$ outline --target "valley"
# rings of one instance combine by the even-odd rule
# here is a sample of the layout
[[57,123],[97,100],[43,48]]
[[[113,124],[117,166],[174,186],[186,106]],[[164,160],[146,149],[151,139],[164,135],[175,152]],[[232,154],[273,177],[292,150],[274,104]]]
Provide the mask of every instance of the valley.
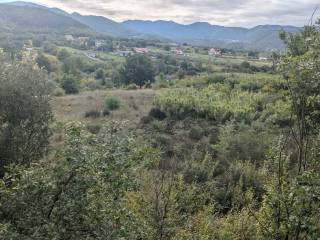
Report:
[[[116,21],[93,14],[116,3],[91,0],[90,6],[84,5],[88,15],[75,11],[83,8],[83,2],[71,0],[57,3],[62,9],[29,2],[0,3],[0,239],[9,240],[190,240],[314,240],[320,237],[319,213],[320,205],[320,72],[320,39],[319,24],[310,20],[310,25],[303,27],[283,25],[260,25],[256,27],[225,27],[202,22],[179,24],[173,21],[154,21],[136,20]],[[169,7],[183,9],[186,15],[195,6],[193,1],[175,2]],[[245,7],[257,8],[251,3],[231,3],[222,6]],[[199,0],[200,7],[209,2]],[[144,3],[133,1],[137,7]],[[116,14],[127,14],[119,9]],[[188,11],[181,7],[191,5]]]

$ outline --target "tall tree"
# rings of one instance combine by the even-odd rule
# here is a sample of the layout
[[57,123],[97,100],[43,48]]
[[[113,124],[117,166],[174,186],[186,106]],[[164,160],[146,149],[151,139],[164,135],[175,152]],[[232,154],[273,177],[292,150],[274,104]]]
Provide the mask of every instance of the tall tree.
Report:
[[155,75],[153,66],[151,60],[147,57],[143,55],[135,55],[128,58],[127,59],[122,70],[120,72],[122,83],[127,85],[128,84],[135,84],[141,87],[145,85],[146,83],[155,81]]
[[44,156],[49,145],[49,138],[51,134],[50,127],[53,117],[49,103],[50,97],[50,84],[46,77],[46,73],[35,66],[31,64],[18,63],[6,64],[5,60],[1,59],[0,70],[0,148],[0,175],[2,176],[4,172],[4,167],[10,164],[29,164],[32,160],[36,160]]
[[320,34],[317,30],[317,25],[314,26],[307,26],[301,33],[295,34],[290,34],[282,33],[280,37],[284,40],[288,47],[288,51],[286,55],[281,58],[280,67],[283,74],[287,82],[288,95],[292,108],[292,117],[295,123],[291,130],[291,133],[298,150],[298,171],[301,172],[307,169],[308,165],[308,149],[310,145],[310,137],[319,130],[320,104]]

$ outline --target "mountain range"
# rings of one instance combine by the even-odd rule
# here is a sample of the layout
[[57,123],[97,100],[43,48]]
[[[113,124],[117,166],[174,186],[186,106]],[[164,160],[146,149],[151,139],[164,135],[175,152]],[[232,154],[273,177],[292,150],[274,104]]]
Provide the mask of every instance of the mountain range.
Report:
[[188,43],[198,45],[218,47],[233,48],[264,51],[273,50],[282,50],[286,47],[279,38],[279,31],[282,30],[293,33],[300,31],[302,28],[291,26],[269,25],[261,25],[253,28],[231,27],[212,25],[206,22],[198,22],[188,25],[179,24],[172,21],[153,21],[131,20],[120,23],[101,16],[85,16],[78,13],[74,13],[70,14],[60,9],[47,7],[29,2],[14,2],[12,3],[0,4],[0,26],[4,27],[27,31],[49,31],[65,33],[80,32],[95,32],[109,36],[119,38],[159,39],[160,40],[179,43]]

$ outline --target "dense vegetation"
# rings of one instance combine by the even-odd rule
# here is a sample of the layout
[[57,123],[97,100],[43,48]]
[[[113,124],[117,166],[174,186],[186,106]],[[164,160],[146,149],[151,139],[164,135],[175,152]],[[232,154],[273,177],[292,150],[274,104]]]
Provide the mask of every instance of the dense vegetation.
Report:
[[[288,51],[279,57],[274,54],[273,64],[257,62],[239,52],[230,57],[208,57],[204,48],[185,45],[183,49],[189,55],[175,56],[169,54],[170,47],[161,43],[121,40],[116,42],[105,38],[104,47],[98,48],[89,42],[95,38],[90,35],[88,44],[74,45],[61,41],[43,40],[34,51],[5,48],[0,61],[0,174],[0,236],[4,239],[20,240],[71,239],[154,239],[162,240],[213,239],[318,239],[320,235],[319,115],[320,87],[319,77],[320,35],[317,26],[305,27],[304,32],[294,35],[284,33],[280,35],[288,47]],[[83,114],[82,123],[77,121],[70,122],[57,116],[53,121],[54,98],[59,99],[67,105],[66,115],[72,112],[72,105],[79,97],[80,105],[87,101],[93,108]],[[137,115],[147,102],[137,103],[131,93],[145,99],[145,90],[156,92],[153,105],[138,123],[131,121],[121,123],[113,120],[118,113],[123,121],[130,112]],[[111,53],[110,48],[123,48],[129,44],[148,45],[151,53],[124,58]],[[84,93],[96,90],[96,96],[104,92],[101,102]],[[128,95],[127,99],[112,95],[120,89]]]

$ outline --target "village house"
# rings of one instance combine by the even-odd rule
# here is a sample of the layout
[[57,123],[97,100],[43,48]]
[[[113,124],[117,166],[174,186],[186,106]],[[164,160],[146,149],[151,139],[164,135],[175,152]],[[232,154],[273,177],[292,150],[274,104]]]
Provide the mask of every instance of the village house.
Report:
[[133,48],[134,53],[139,54],[148,54],[149,52],[150,51],[146,48]]
[[221,50],[215,48],[211,48],[211,50],[210,48],[208,52],[209,56],[221,56],[222,54],[221,55]]
[[33,41],[32,40],[28,40],[23,46],[23,49],[26,51],[33,51]]
[[123,57],[128,57],[133,55],[133,52],[131,51],[118,51],[117,50],[116,55]]
[[265,57],[259,57],[259,60],[262,61],[267,61],[269,59]]
[[96,58],[96,54],[94,52],[90,52],[86,54],[88,55],[87,56],[90,58]]
[[88,45],[90,38],[88,37],[78,37],[76,41],[77,41],[78,44],[84,46],[88,46]]
[[74,41],[74,37],[71,35],[65,35],[65,40],[69,42],[70,42]]
[[101,40],[95,40],[95,47],[98,48],[104,45],[105,43],[105,41]]
[[184,55],[184,53],[181,49],[177,48],[171,48],[170,52],[172,53],[170,54],[179,55]]

